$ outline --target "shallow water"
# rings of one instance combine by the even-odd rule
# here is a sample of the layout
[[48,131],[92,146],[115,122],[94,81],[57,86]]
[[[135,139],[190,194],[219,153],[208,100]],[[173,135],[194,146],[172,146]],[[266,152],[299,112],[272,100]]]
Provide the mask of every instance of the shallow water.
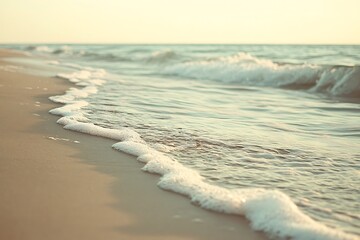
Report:
[[186,166],[199,172],[206,182],[228,189],[261,188],[279,190],[289,196],[296,205],[308,216],[333,228],[360,236],[360,181],[360,46],[212,45],[74,45],[69,46],[49,45],[45,46],[10,46],[34,54],[56,60],[48,63],[64,65],[78,70],[80,65],[106,69],[107,74],[99,76],[107,82],[97,87],[97,94],[90,94],[84,98],[88,104],[79,110],[86,120],[104,128],[118,129],[126,127],[135,130],[148,145]]

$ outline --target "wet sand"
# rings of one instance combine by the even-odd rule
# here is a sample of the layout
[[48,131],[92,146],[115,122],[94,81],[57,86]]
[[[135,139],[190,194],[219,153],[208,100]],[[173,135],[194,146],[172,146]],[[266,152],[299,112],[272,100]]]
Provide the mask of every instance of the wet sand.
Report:
[[141,172],[142,163],[137,162],[134,157],[114,150],[110,147],[116,141],[65,130],[60,125],[56,124],[57,116],[50,115],[48,111],[58,105],[48,100],[49,96],[61,94],[72,85],[64,80],[57,78],[31,75],[31,65],[20,65],[5,61],[10,57],[22,55],[6,50],[0,50],[0,109],[1,113],[0,124],[0,239],[24,239],[28,240],[75,239],[199,239],[265,239],[263,234],[253,231],[247,220],[241,217],[211,212],[192,205],[188,199],[180,195],[162,190],[156,186],[159,176]]

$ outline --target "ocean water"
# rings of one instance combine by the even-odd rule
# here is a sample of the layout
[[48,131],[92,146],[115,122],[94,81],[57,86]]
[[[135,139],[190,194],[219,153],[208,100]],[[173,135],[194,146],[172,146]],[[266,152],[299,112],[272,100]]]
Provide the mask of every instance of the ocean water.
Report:
[[119,140],[112,148],[135,155],[139,161],[146,163],[143,170],[161,175],[159,187],[188,196],[194,204],[207,209],[227,213],[243,215],[249,219],[254,229],[264,231],[272,238],[315,239],[359,239],[360,229],[360,46],[240,45],[24,45],[8,46],[42,58],[47,64],[64,66],[71,69],[72,73],[60,73],[56,76],[67,79],[75,84],[65,95],[55,96],[50,100],[66,104],[49,112],[62,116],[58,122],[68,129]]

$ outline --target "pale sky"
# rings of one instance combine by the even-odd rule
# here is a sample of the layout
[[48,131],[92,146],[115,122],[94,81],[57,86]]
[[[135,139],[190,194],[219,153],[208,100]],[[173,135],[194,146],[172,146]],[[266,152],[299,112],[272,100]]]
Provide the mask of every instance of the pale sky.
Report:
[[224,43],[315,44],[360,44],[360,0],[190,0],[0,0],[0,43]]

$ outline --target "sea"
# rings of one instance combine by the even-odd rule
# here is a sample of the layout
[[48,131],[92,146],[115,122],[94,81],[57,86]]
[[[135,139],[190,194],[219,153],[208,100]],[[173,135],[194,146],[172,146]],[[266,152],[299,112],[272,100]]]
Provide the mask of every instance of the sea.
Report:
[[218,45],[191,44],[183,45],[73,44],[34,44],[30,45],[2,45],[41,59],[46,65],[66,67],[69,71],[56,73],[56,77],[66,79],[75,84],[63,95],[50,97],[52,101],[63,103],[65,105],[49,112],[61,116],[58,122],[67,129],[114,139],[118,141],[113,148],[136,156],[138,160],[145,163],[143,171],[159,174],[158,187],[187,196],[192,203],[208,210],[245,216],[255,230],[263,231],[272,239],[360,239],[360,46],[344,45]]

